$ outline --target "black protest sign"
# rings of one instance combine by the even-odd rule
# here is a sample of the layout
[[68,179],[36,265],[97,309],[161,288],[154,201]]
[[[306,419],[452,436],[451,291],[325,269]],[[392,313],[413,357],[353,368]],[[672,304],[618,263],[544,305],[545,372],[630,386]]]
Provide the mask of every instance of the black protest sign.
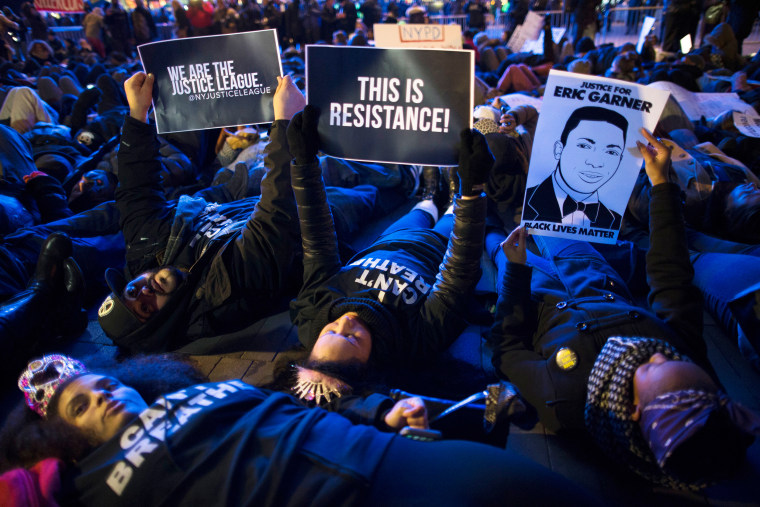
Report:
[[270,122],[274,120],[272,100],[277,84],[277,76],[282,75],[275,29],[226,35],[177,39],[141,45],[138,49],[145,71],[156,76],[153,97],[158,133],[175,132]]
[[306,46],[307,102],[320,108],[319,130],[321,149],[329,155],[352,160],[446,166],[458,164],[456,147],[461,129],[471,128],[473,87],[474,58],[472,51],[429,49],[385,49],[365,47]]

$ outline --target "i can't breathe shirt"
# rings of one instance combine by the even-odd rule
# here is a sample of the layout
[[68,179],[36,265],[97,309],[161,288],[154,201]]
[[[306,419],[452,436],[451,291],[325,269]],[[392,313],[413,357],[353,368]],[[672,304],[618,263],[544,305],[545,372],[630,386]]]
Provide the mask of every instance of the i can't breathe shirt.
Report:
[[204,505],[348,505],[360,502],[393,434],[383,433],[370,426],[355,425],[342,416],[319,409],[307,409],[290,395],[262,390],[235,380],[193,386],[161,397],[116,435],[79,463],[74,483],[75,501],[84,505]]

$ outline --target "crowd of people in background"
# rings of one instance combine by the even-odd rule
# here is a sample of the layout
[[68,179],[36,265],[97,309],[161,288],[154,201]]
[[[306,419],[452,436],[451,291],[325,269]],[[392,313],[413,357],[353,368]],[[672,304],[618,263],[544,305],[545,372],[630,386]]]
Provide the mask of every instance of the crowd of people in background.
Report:
[[[422,401],[394,402],[386,397],[336,408],[347,420],[303,408],[376,389],[379,370],[403,369],[443,354],[475,315],[487,319],[496,375],[516,384],[543,423],[552,430],[585,429],[601,447],[654,485],[695,490],[733,469],[760,428],[757,417],[729,400],[709,364],[702,339],[701,307],[711,313],[753,368],[760,368],[760,139],[738,131],[730,109],[713,118],[690,119],[672,97],[654,133],[643,132],[650,145],[637,147],[645,161],[624,215],[616,246],[528,238],[519,226],[539,110],[510,104],[512,94],[541,98],[551,69],[651,85],[664,80],[691,92],[733,92],[760,114],[760,53],[748,57],[742,49],[760,9],[753,1],[665,0],[661,35],[648,35],[640,52],[633,43],[596,45],[602,0],[509,2],[504,31],[496,38],[486,31],[494,6],[481,0],[446,2],[444,13],[466,17],[462,47],[475,53],[474,130],[462,132],[458,169],[351,162],[320,154],[315,112],[305,102],[305,44],[372,46],[375,23],[430,23],[424,4],[304,0],[179,1],[152,11],[140,0],[130,10],[113,0],[86,5],[86,14],[55,17],[83,27],[82,40],[58,39],[50,21],[25,2],[18,13],[4,7],[0,81],[0,345],[6,362],[2,377],[8,385],[36,353],[49,352],[59,339],[80,336],[88,324],[84,308],[99,304],[99,321],[106,335],[128,353],[172,351],[196,338],[232,332],[289,306],[306,357],[291,370],[284,389],[302,400],[234,384],[193,388],[222,400],[230,392],[245,408],[252,432],[268,446],[276,439],[255,424],[281,424],[287,445],[273,455],[305,479],[295,486],[302,500],[310,498],[310,468],[293,449],[304,447],[329,461],[344,459],[374,486],[333,484],[322,491],[326,499],[348,487],[359,501],[396,502],[392,486],[408,470],[405,487],[416,491],[411,478],[442,458],[412,446],[393,444],[374,430],[341,430],[357,443],[375,442],[367,462],[329,450],[324,437],[358,421],[391,433],[406,425],[428,428]],[[284,73],[274,97],[274,124],[157,135],[150,118],[153,78],[144,74],[135,47],[158,39],[161,24],[170,23],[177,38],[276,28]],[[65,355],[30,363],[20,383],[28,398],[0,436],[2,472],[50,456],[88,469],[78,488],[106,489],[105,468],[88,453],[120,452],[110,439],[132,421],[120,415],[117,427],[85,434],[65,403],[102,391],[116,394],[136,382],[131,415],[169,409],[167,400],[148,408],[157,396],[184,389],[202,379],[162,357],[133,370],[85,365]],[[357,262],[391,262],[419,275],[416,305],[374,300],[347,287],[359,276]],[[507,43],[529,11],[556,8],[574,13],[573,28],[556,43],[546,16],[543,52],[514,52]],[[540,480],[560,480],[515,460],[466,446],[447,451],[509,474],[528,469],[532,495],[540,495]],[[412,211],[358,255],[346,246],[362,224],[414,199]],[[483,251],[498,273],[491,314],[471,308]],[[604,318],[628,315],[612,335],[581,320],[583,307]],[[702,427],[681,433],[672,428],[692,425],[672,415],[687,405],[705,416]],[[555,372],[559,344],[583,352],[569,371]],[[146,391],[135,371],[154,374],[166,365],[169,381]],[[688,53],[675,44],[687,32],[696,43],[700,19],[704,36]],[[482,492],[510,489],[488,472]],[[393,472],[392,460],[412,454],[419,460]],[[463,479],[441,488],[439,496],[466,489]],[[196,436],[202,434],[201,417],[185,427]],[[629,7],[655,8],[650,1],[630,0]],[[660,384],[642,378],[660,367]],[[249,483],[224,490],[233,499]],[[625,21],[631,34],[639,28],[636,17]],[[214,409],[229,414],[237,410],[220,402]],[[53,444],[65,437],[79,447]],[[51,440],[32,447],[39,434]],[[220,446],[237,455],[235,443]],[[291,481],[279,476],[272,488]]]

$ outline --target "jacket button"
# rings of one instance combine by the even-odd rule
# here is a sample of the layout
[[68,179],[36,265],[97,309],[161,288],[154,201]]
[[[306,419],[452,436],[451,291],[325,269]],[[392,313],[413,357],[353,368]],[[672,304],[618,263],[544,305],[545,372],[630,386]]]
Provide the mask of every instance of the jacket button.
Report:
[[640,313],[638,311],[632,310],[628,312],[629,317],[630,317],[633,319],[637,319],[640,317]]
[[563,301],[556,303],[556,308],[559,309],[563,309],[567,306],[567,302]]
[[580,331],[585,331],[589,328],[588,323],[584,322],[583,322],[576,324],[576,328]]
[[615,299],[614,295],[610,293],[606,293],[604,296],[604,299],[608,301],[614,301]]

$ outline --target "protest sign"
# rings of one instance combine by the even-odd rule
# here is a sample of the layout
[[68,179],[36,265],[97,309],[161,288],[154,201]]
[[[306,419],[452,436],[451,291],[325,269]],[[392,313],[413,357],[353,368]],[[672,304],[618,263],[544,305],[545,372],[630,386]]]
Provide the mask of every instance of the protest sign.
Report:
[[637,43],[636,48],[636,52],[640,54],[642,53],[643,47],[646,37],[650,32],[654,26],[655,22],[655,18],[647,15],[644,19]]
[[[525,41],[520,51],[523,52],[531,52],[535,54],[543,54],[544,48],[544,32],[541,31],[537,40]],[[552,39],[555,44],[559,44],[566,31],[566,28],[555,28],[551,28],[552,35]]]
[[743,134],[751,137],[760,138],[760,117],[752,110],[754,112],[749,114],[733,111],[733,118],[736,128]]
[[684,55],[690,52],[692,47],[692,42],[690,34],[688,34],[679,40],[681,51]]
[[177,39],[145,44],[137,47],[145,72],[152,73],[156,76],[153,96],[158,134],[270,122],[274,120],[272,100],[277,84],[277,77],[282,73],[275,29],[226,35]]
[[544,16],[529,10],[523,23],[517,26],[510,37],[507,46],[514,52],[520,52],[526,41],[533,41],[538,40],[544,24]]
[[322,150],[330,156],[362,161],[452,166],[457,164],[456,146],[460,131],[472,126],[474,57],[472,51],[425,49],[394,49],[363,47],[306,46],[307,102],[320,108],[319,129]]
[[551,70],[547,83],[531,156],[521,224],[527,228],[528,233],[613,244],[618,236],[622,216],[643,161],[635,141],[646,142],[639,131],[642,126],[653,131],[668,98],[669,93],[624,81]]
[[659,81],[646,85],[650,88],[654,88],[669,91],[690,120],[697,121],[703,116],[707,119],[711,119],[728,110],[734,110],[751,114],[753,110],[752,106],[741,100],[736,93],[714,93],[692,92],[674,83],[667,81]]
[[76,13],[84,13],[84,7],[83,0],[34,0],[34,6],[37,11],[44,12],[53,12]]
[[540,114],[542,102],[542,99],[519,93],[513,93],[511,94],[503,95],[498,97],[502,102],[507,104],[509,108],[515,108],[519,106],[526,105],[533,106]]
[[462,38],[461,27],[455,24],[449,25],[417,24],[378,24],[373,28],[375,47],[386,48],[431,48],[462,49]]

